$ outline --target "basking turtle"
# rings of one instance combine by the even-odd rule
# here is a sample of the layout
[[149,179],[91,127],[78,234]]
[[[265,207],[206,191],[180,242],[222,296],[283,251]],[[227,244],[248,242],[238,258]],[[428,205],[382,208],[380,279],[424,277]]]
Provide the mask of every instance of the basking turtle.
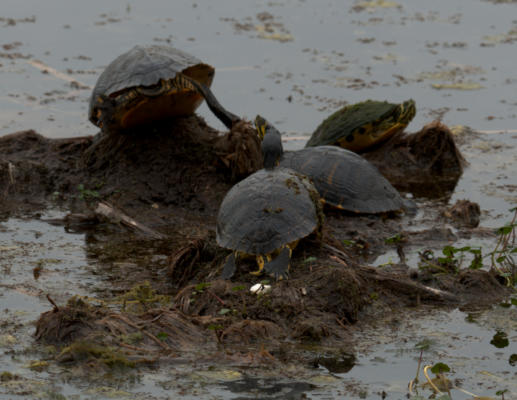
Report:
[[[375,166],[359,155],[351,151],[334,146],[317,146],[295,151],[283,153],[279,159],[279,166],[289,168],[309,177],[314,184],[324,202],[334,207],[348,211],[359,213],[382,213],[407,208],[411,209],[415,206],[409,201],[402,198],[399,193],[380,173]],[[266,121],[263,117],[257,116],[255,123],[260,137],[280,134],[276,128]]]
[[289,263],[292,251],[299,240],[309,235],[320,227],[322,220],[321,204],[316,190],[307,178],[293,170],[281,168],[259,170],[231,188],[223,200],[219,210],[217,219],[216,238],[218,245],[234,251],[227,259],[223,269],[222,278],[227,279],[234,275],[238,258],[244,255],[255,256],[259,267],[255,274],[259,274],[263,271],[277,279],[287,278]]
[[223,269],[222,278],[227,279],[234,275],[236,268],[236,259],[242,255],[254,255],[259,266],[258,275],[263,270],[277,279],[287,277],[291,254],[298,241],[318,229],[321,225],[323,217],[319,195],[308,178],[290,169],[282,168],[275,168],[283,151],[280,133],[273,129],[263,129],[261,133],[263,159],[265,169],[259,170],[231,188],[223,200],[218,213],[216,233],[216,240],[220,246],[234,250],[227,260]]
[[411,99],[399,104],[369,100],[352,105],[346,106],[332,114],[318,126],[307,143],[306,147],[326,145],[337,145],[352,151],[361,152],[389,138],[404,129],[414,117],[416,113],[415,102]]
[[89,108],[89,118],[92,123],[102,128],[105,133],[120,132],[141,125],[166,118],[193,114],[204,98],[210,108],[229,129],[239,118],[225,110],[216,100],[209,88],[212,82],[215,72],[213,67],[182,51],[169,46],[152,45],[150,46],[137,46],[113,60],[100,76],[91,96]]

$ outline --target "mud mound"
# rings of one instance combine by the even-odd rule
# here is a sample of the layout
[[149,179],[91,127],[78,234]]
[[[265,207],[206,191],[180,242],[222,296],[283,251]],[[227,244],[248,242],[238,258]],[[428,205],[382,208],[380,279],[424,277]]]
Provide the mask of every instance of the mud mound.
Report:
[[145,362],[154,361],[161,357],[176,357],[179,351],[186,353],[205,344],[206,339],[201,328],[183,314],[171,309],[163,308],[154,308],[138,314],[127,312],[114,312],[103,306],[93,306],[78,298],[71,298],[67,305],[42,314],[36,324],[35,337],[38,341],[60,345],[62,351],[55,357],[58,362],[86,361],[104,364],[111,367],[115,364],[133,367],[135,362]]
[[[11,212],[40,209],[50,202],[58,201],[72,209],[75,215],[63,219],[63,225],[88,226],[87,252],[90,259],[98,261],[97,271],[110,282],[113,292],[106,294],[108,305],[95,306],[74,297],[67,305],[42,314],[37,324],[36,339],[60,346],[58,361],[127,366],[180,355],[196,354],[220,359],[223,344],[225,355],[241,346],[242,354],[254,349],[265,362],[270,362],[273,353],[287,360],[300,358],[299,349],[286,350],[287,345],[306,341],[336,348],[351,340],[355,322],[372,315],[368,310],[429,304],[463,306],[502,299],[508,291],[496,278],[478,271],[455,271],[445,277],[415,273],[410,275],[402,257],[400,268],[382,269],[363,265],[390,246],[385,239],[402,233],[396,249],[402,255],[404,246],[417,243],[417,234],[405,234],[401,218],[382,216],[353,216],[328,209],[322,234],[301,241],[293,253],[289,279],[278,282],[248,274],[257,268],[254,260],[241,262],[232,282],[218,279],[228,251],[217,246],[215,239],[215,222],[220,202],[234,181],[260,167],[258,137],[248,122],[241,122],[225,135],[221,135],[194,115],[151,127],[147,131],[121,136],[49,140],[30,130],[0,138],[0,212],[7,216]],[[448,190],[447,179],[457,179],[462,171],[462,159],[446,127],[434,122],[415,135],[391,140],[369,156],[386,166],[380,170],[402,182],[425,192],[433,182]],[[250,291],[251,286],[264,279],[272,289],[258,294]],[[430,239],[437,233],[427,229]],[[110,213],[99,213],[99,206]],[[148,280],[148,285],[133,286]]]
[[37,321],[36,326],[35,338],[46,343],[53,343],[66,344],[78,339],[83,338],[96,331],[95,322],[106,315],[105,311],[101,309],[97,309],[82,300],[78,298],[71,298],[66,306],[60,307],[55,306],[53,310],[43,313]]
[[464,269],[455,274],[449,274],[430,277],[429,275],[421,276],[421,280],[432,284],[436,287],[454,294],[460,298],[462,308],[470,308],[485,307],[502,300],[502,293],[509,293],[510,288],[504,287],[504,279],[498,277],[494,271]]
[[78,173],[79,156],[90,144],[91,138],[57,139],[48,139],[31,130],[0,137],[0,213],[13,212],[24,212],[44,208],[51,196],[59,197],[63,194],[74,193],[81,179]]
[[[157,205],[166,213],[172,207],[214,215],[223,196],[235,181],[261,168],[260,144],[256,133],[249,123],[241,121],[226,136],[211,128],[198,116],[171,120],[123,135],[117,135],[64,139],[47,139],[33,131],[24,131],[0,138],[0,187],[1,211],[8,212],[40,209],[50,202],[60,201],[75,210],[85,210],[85,202],[103,199],[127,210],[137,209],[141,212]],[[143,215],[152,219],[151,212]]]
[[416,196],[434,198],[450,195],[463,171],[465,160],[461,154],[448,127],[438,121],[434,121],[424,126],[419,132],[411,134],[401,133],[396,135],[373,151],[361,154],[377,166],[382,174],[399,190],[411,192]]

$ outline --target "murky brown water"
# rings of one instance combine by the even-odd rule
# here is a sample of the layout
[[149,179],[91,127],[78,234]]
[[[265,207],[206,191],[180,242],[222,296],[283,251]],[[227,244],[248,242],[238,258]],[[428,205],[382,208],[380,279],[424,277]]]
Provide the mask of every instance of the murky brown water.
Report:
[[[415,130],[439,116],[447,125],[467,125],[487,133],[468,141],[461,149],[470,163],[450,202],[464,197],[479,203],[482,210],[481,226],[496,227],[510,220],[509,208],[517,204],[517,110],[517,51],[517,3],[509,1],[456,0],[447,2],[403,1],[354,2],[285,0],[267,3],[249,0],[208,1],[123,0],[78,2],[62,0],[3,0],[0,15],[0,135],[29,128],[51,137],[81,136],[97,133],[86,117],[90,91],[102,69],[116,56],[137,44],[168,43],[183,49],[214,65],[217,70],[213,88],[220,101],[233,112],[251,119],[259,112],[291,136],[308,136],[322,119],[341,105],[370,98],[400,101],[413,97],[419,110],[408,130]],[[369,348],[360,349],[356,366],[347,374],[331,373],[322,367],[297,380],[282,381],[241,371],[237,374],[208,372],[208,366],[173,365],[127,379],[117,378],[104,382],[69,382],[65,371],[54,368],[41,372],[30,370],[32,321],[49,306],[44,296],[50,292],[63,301],[72,293],[91,295],[103,284],[90,271],[84,251],[84,238],[38,221],[8,220],[0,224],[0,307],[5,328],[0,333],[0,372],[8,370],[27,379],[20,386],[33,388],[30,396],[41,398],[165,398],[176,396],[186,398],[345,398],[351,385],[368,398],[380,398],[379,392],[386,391],[390,398],[403,398],[408,382],[415,374],[419,351],[414,348],[423,339],[433,339],[433,346],[424,356],[431,362],[448,362],[466,390],[495,397],[495,391],[508,388],[507,399],[516,394],[517,369],[508,360],[517,353],[516,308],[495,307],[493,312],[473,316],[459,311],[426,313],[419,310],[398,323],[383,321],[364,334]],[[23,390],[0,384],[0,398],[24,398]],[[499,330],[508,334],[509,346],[498,350],[490,341]],[[203,104],[199,111],[213,126],[223,128]],[[31,270],[40,263],[44,272],[36,281]],[[285,142],[288,148],[300,148],[304,139]],[[469,397],[456,391],[453,399]]]

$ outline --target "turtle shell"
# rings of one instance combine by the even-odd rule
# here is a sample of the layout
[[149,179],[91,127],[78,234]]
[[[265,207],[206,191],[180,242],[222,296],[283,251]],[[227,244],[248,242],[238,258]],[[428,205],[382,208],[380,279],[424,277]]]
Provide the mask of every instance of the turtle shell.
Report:
[[307,236],[318,228],[321,224],[322,213],[317,191],[307,178],[291,170],[282,168],[277,168],[270,170],[259,170],[231,188],[223,200],[218,213],[216,235],[217,242],[220,246],[252,255],[264,255]]
[[370,147],[385,140],[404,129],[415,116],[416,111],[415,102],[411,100],[398,104],[391,103],[384,101],[375,101],[371,100],[344,107],[331,115],[319,125],[307,143],[306,147],[325,145],[337,145],[356,152],[364,151]]
[[169,117],[192,114],[201,103],[203,98],[193,86],[180,79],[179,73],[194,79],[208,87],[211,85],[215,72],[214,68],[185,52],[169,46],[153,45],[149,46],[136,46],[111,62],[99,77],[91,97],[89,107],[89,120],[97,126],[108,125],[109,130],[121,130],[153,121]]
[[291,152],[284,153],[283,158],[280,162],[280,166],[292,169],[309,177],[325,202],[332,206],[349,211],[359,213],[380,213],[399,210],[405,206],[405,201],[387,179],[382,176],[375,166],[356,153],[334,146],[318,146]]

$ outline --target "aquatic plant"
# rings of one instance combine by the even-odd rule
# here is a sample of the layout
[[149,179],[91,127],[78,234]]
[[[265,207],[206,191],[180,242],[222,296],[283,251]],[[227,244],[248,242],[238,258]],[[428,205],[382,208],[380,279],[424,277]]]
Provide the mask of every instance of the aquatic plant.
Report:
[[[490,251],[483,255],[483,248],[476,246],[470,246],[456,247],[448,245],[442,248],[442,256],[435,257],[433,250],[426,250],[420,253],[420,261],[419,268],[426,270],[432,274],[447,273],[458,273],[467,255],[472,256],[468,269],[476,270],[486,266],[497,272],[497,275],[503,278],[507,286],[512,287],[516,285],[517,281],[517,265],[514,257],[517,252],[516,236],[517,218],[517,207],[510,209],[514,214],[511,222],[501,227],[497,228],[495,232],[498,238],[495,247]],[[485,261],[489,258],[490,264]]]

